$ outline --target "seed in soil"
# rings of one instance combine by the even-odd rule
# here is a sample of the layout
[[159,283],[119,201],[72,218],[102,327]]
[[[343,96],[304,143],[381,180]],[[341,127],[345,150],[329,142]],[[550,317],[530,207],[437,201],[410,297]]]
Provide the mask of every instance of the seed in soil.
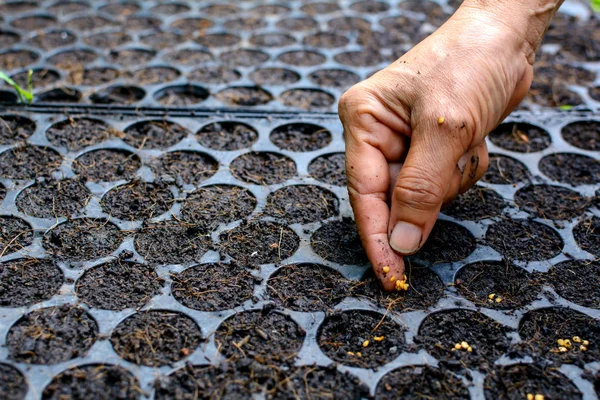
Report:
[[309,185],[292,185],[281,188],[269,194],[267,198],[264,214],[271,217],[277,218],[289,224],[300,223],[309,223],[324,220],[336,216],[339,212],[339,201],[333,193],[326,189],[317,186]]
[[158,4],[152,7],[150,11],[158,15],[173,15],[185,12],[190,10],[190,7],[188,5],[181,3],[165,3],[163,4]]
[[25,258],[21,259],[16,259],[0,263],[0,305],[3,307],[21,307],[30,305],[44,301],[49,299],[59,291],[64,279],[61,271],[52,261],[30,258]]
[[154,94],[154,98],[160,103],[166,106],[174,106],[178,107],[183,106],[187,106],[197,104],[207,99],[210,94],[208,90],[200,86],[188,84],[184,85],[179,85],[167,87],[158,91]]
[[100,149],[85,153],[73,161],[72,167],[73,171],[86,181],[101,182],[112,182],[122,180],[129,180],[133,178],[136,172],[141,166],[141,160],[137,155],[128,151],[119,149]]
[[253,46],[272,48],[283,47],[291,45],[296,43],[296,39],[292,36],[284,33],[272,32],[273,33],[268,33],[253,35],[249,41]]
[[47,249],[49,253],[58,258],[63,260],[74,261],[84,261],[107,257],[117,249],[123,240],[124,236],[120,229],[112,223],[107,220],[86,218],[80,218],[67,221],[53,228],[45,233],[43,240],[43,246]]
[[345,153],[332,153],[320,156],[311,161],[308,167],[308,171],[311,176],[319,181],[336,186],[345,186],[347,182],[345,170]]
[[164,153],[161,157],[150,162],[151,166],[156,178],[166,182],[173,182],[180,186],[187,185],[198,185],[215,174],[218,168],[218,162],[210,156],[206,154],[194,151],[176,151]]
[[217,47],[227,47],[234,46],[241,41],[241,37],[228,33],[218,33],[204,34],[204,33],[193,40],[200,45],[210,48]]
[[299,51],[291,51],[283,53],[277,57],[277,60],[289,65],[298,66],[315,66],[323,63],[326,61],[326,57],[320,53],[313,51],[301,50]]
[[287,85],[292,84],[300,80],[300,75],[292,70],[283,68],[259,68],[250,73],[249,77],[255,84],[260,85]]
[[12,216],[0,216],[0,257],[16,251],[20,251],[33,243],[33,229],[28,223],[20,218]]
[[489,226],[485,236],[484,243],[490,246],[508,260],[531,261],[538,261],[551,259],[561,253],[564,244],[559,234],[552,228],[544,224],[533,221],[520,219],[516,220],[504,219]]
[[576,242],[582,249],[596,256],[600,257],[600,217],[592,216],[584,219],[575,226],[573,230],[573,234]]
[[[404,335],[404,328],[391,318],[375,312],[360,310],[353,310],[336,313],[327,317],[319,329],[317,337],[318,343],[322,351],[329,357],[335,361],[349,366],[363,368],[376,368],[393,360],[402,352],[405,346]],[[368,346],[364,347],[365,340],[374,340]],[[385,338],[379,341],[373,339],[378,338],[382,336]]]
[[84,15],[86,16],[75,17],[64,23],[64,27],[67,28],[77,30],[83,32],[89,32],[100,28],[114,26],[115,23],[104,17],[96,15]]
[[523,153],[538,152],[548,147],[551,143],[550,135],[543,129],[533,125],[525,123],[503,123],[493,130],[489,135],[490,140],[496,145],[504,149],[516,152]]
[[364,265],[369,263],[368,259],[364,250],[354,222],[352,219],[346,217],[339,221],[332,221],[324,223],[311,237],[311,246],[314,252],[324,259],[341,264]]
[[581,393],[568,378],[554,369],[546,368],[533,364],[514,364],[516,365],[496,366],[486,378],[484,384],[484,392],[486,400],[501,399],[539,399],[581,399]]
[[280,95],[280,100],[285,106],[306,109],[308,110],[318,108],[329,108],[335,101],[335,97],[327,92],[321,90],[305,88],[299,88],[297,89],[291,89],[284,92]]
[[164,282],[150,266],[116,259],[105,264],[88,269],[76,283],[76,292],[79,299],[91,307],[107,310],[120,311],[127,308],[134,308],[138,309],[145,305],[152,297],[158,294]]
[[117,187],[105,194],[100,203],[104,212],[119,219],[132,221],[133,220],[148,219],[156,217],[166,212],[171,208],[173,200],[173,196],[168,187],[162,184],[151,184],[141,181],[136,181]]
[[369,397],[369,390],[367,386],[356,377],[347,372],[344,373],[337,370],[335,364],[327,367],[311,366],[296,367],[286,372],[286,376],[284,381],[276,386],[275,392],[271,397],[278,400],[294,398],[307,399],[318,399],[323,400],[331,398],[342,399],[360,399]]
[[229,359],[251,359],[265,365],[292,365],[303,343],[305,336],[305,331],[288,316],[270,309],[266,309],[240,312],[225,320],[217,329],[215,333],[216,346],[223,355]]
[[120,77],[120,71],[114,68],[94,67],[89,68],[72,70],[67,78],[68,82],[74,85],[95,86],[99,86],[115,80]]
[[235,178],[247,183],[262,185],[270,185],[282,183],[291,178],[296,174],[296,166],[294,162],[291,158],[280,154],[269,152],[249,152],[238,157],[231,162],[230,167],[230,171]]
[[242,266],[235,264],[211,263],[213,264],[203,264],[186,269],[180,273],[171,275],[173,283],[171,291],[176,300],[185,306],[193,309],[208,312],[232,309],[240,306],[252,297],[255,283],[260,283]]
[[258,138],[258,133],[255,129],[248,125],[240,122],[232,121],[221,121],[206,125],[197,132],[196,138],[201,145],[214,150],[225,151],[232,151],[250,147]]
[[158,67],[152,67],[142,68],[132,73],[129,79],[134,83],[138,85],[148,85],[160,83],[164,83],[169,82],[176,79],[181,75],[180,71],[174,68],[168,67],[156,66]]
[[138,149],[149,148],[165,148],[173,146],[185,138],[189,133],[185,128],[175,123],[164,120],[149,120],[135,123],[125,129],[123,140],[129,145]]
[[0,154],[0,177],[17,180],[28,180],[43,176],[48,176],[62,164],[62,158],[60,154],[54,150],[48,147],[35,146],[29,145],[14,147],[5,151]]
[[594,121],[578,121],[567,125],[562,129],[561,134],[564,140],[576,147],[587,150],[596,151],[600,150],[600,122]]
[[76,89],[71,87],[64,86],[58,88],[46,91],[40,93],[35,96],[34,101],[38,103],[56,103],[60,104],[65,103],[77,103],[81,100],[83,95],[80,91]]
[[98,58],[98,56],[94,51],[81,49],[71,49],[60,52],[55,55],[50,57],[47,61],[52,64],[63,70],[71,70],[79,68],[83,65],[89,64]]
[[489,165],[486,174],[482,177],[482,181],[485,182],[495,184],[517,184],[515,183],[526,181],[530,179],[530,175],[526,166],[519,161],[510,157],[498,154],[492,153],[489,156]]
[[220,84],[224,84],[233,82],[241,78],[241,74],[237,70],[220,66],[208,66],[198,69],[194,70],[187,75],[189,81],[197,81],[205,83]]
[[132,40],[131,36],[124,32],[110,32],[102,32],[90,35],[84,38],[83,42],[89,46],[94,48],[111,49],[124,45],[128,43]]
[[139,386],[139,382],[129,371],[122,367],[108,364],[90,364],[71,368],[56,375],[44,389],[42,393],[42,400],[81,399],[110,399],[133,400],[137,399],[142,390]]
[[413,256],[421,260],[427,261],[433,264],[456,261],[461,260],[467,257],[475,250],[476,246],[475,239],[470,231],[461,225],[451,222],[438,219],[427,241],[419,251]]
[[97,339],[98,328],[96,323],[83,309],[69,305],[62,306],[39,309],[26,314],[11,327],[6,338],[6,345],[12,359],[18,362],[37,364],[55,364],[84,356]]
[[562,183],[566,183],[574,186],[581,185],[590,185],[600,183],[600,162],[590,157],[573,153],[555,153],[546,156],[541,159],[539,163],[539,167],[541,172],[552,179]]
[[240,49],[222,53],[219,58],[226,65],[232,67],[250,67],[259,65],[265,62],[270,58],[269,54],[259,50],[251,49]]
[[91,145],[100,143],[111,138],[122,136],[122,134],[103,122],[99,120],[84,118],[70,118],[53,124],[46,132],[46,136],[53,145],[61,147],[65,147],[70,151],[75,151]]
[[39,181],[23,190],[18,196],[16,200],[16,205],[19,210],[25,214],[39,218],[48,218],[69,217],[84,213],[84,209],[92,196],[81,180],[75,179],[58,180],[48,179],[50,180]]
[[128,48],[130,49],[117,50],[113,50],[108,54],[107,59],[110,63],[118,64],[126,66],[130,66],[147,63],[155,57],[157,51],[144,49]]
[[554,289],[560,296],[581,306],[598,309],[600,309],[600,265],[597,261],[587,260],[572,260],[560,263],[550,268],[546,276],[547,281],[552,285]]
[[259,87],[252,87],[236,86],[224,89],[215,94],[215,98],[225,104],[235,106],[253,106],[268,104],[273,98],[272,94],[265,90]]
[[331,143],[332,137],[331,133],[326,129],[318,125],[305,123],[292,123],[279,126],[270,133],[270,139],[275,145],[284,150],[297,151],[314,151],[325,147]]
[[0,115],[0,145],[7,145],[19,142],[23,142],[35,132],[36,128],[36,124],[31,120],[25,117],[17,115]]
[[115,85],[94,93],[89,96],[91,102],[95,104],[123,104],[128,105],[133,104],[141,100],[145,97],[146,93],[143,89],[135,86],[127,86]]
[[0,363],[0,395],[3,400],[20,400],[25,398],[28,390],[28,385],[26,380],[22,373],[14,367],[8,364]]
[[473,187],[465,193],[461,194],[447,207],[442,210],[444,214],[463,220],[472,220],[479,221],[483,219],[491,218],[501,214],[506,205],[505,201],[498,193],[491,189],[477,185]]
[[462,399],[466,400],[470,399],[468,390],[459,377],[455,375],[450,371],[443,369],[434,368],[430,366],[424,365],[422,366],[409,366],[397,369],[390,372],[383,376],[377,386],[375,395],[377,399],[385,400],[389,400],[401,398],[412,398],[417,399],[422,398],[446,400]]
[[590,199],[583,197],[578,193],[572,190],[563,187],[548,185],[529,185],[518,190],[514,195],[515,201],[519,208],[525,211],[545,219],[564,220],[570,220],[583,214],[590,203]]
[[[32,69],[32,80],[34,88],[41,88],[53,85],[54,84],[61,80],[61,78],[58,72],[52,69],[42,68]],[[11,77],[16,83],[22,87],[27,87],[29,78],[29,71],[25,71],[12,75]],[[0,131],[2,128],[0,126]],[[0,123],[1,126],[1,120]]]
[[163,58],[169,64],[173,63],[180,64],[186,66],[195,66],[207,63],[212,61],[213,57],[211,53],[207,51],[197,49],[183,48],[185,49],[175,50],[170,52],[164,55]]
[[322,69],[310,73],[308,77],[315,85],[328,87],[341,88],[346,88],[351,86],[360,81],[360,77],[353,72],[341,69]]
[[112,345],[117,354],[125,360],[140,365],[156,367],[173,363],[181,360],[196,350],[203,340],[200,328],[191,318],[181,313],[158,310],[138,312],[127,318],[114,329],[110,339]]
[[250,267],[261,264],[276,263],[280,262],[288,258],[294,254],[298,248],[300,240],[296,233],[284,226],[272,222],[262,221],[254,221],[248,222],[244,221],[237,227],[228,231],[221,233],[219,237],[220,241],[220,251],[222,256],[228,255],[242,265]]

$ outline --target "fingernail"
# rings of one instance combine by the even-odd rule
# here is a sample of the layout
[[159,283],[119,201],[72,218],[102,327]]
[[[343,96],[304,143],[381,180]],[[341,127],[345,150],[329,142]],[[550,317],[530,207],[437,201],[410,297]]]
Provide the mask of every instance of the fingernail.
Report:
[[391,247],[396,251],[402,254],[412,254],[418,250],[422,239],[422,230],[418,227],[412,224],[405,222],[398,222],[393,229],[389,242]]

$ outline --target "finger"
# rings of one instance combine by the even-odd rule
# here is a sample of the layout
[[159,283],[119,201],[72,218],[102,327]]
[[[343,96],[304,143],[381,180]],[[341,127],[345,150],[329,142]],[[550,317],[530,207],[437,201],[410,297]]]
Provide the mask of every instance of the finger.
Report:
[[516,86],[512,96],[506,109],[500,119],[497,123],[500,124],[521,102],[527,94],[530,88],[532,82],[533,76],[533,67],[529,66],[525,71],[523,76]]
[[458,193],[461,194],[465,192],[473,186],[486,172],[489,164],[489,160],[487,146],[485,139],[483,142],[463,155],[459,161],[459,165],[464,165],[463,168],[460,186]]

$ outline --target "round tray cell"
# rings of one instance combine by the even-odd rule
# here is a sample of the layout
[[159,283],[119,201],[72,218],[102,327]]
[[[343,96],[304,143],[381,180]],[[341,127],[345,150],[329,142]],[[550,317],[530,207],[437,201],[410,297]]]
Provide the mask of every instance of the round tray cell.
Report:
[[92,103],[97,104],[123,104],[128,105],[133,104],[143,99],[146,94],[144,90],[136,86],[128,86],[115,85],[92,94],[89,96]]
[[600,309],[600,265],[597,261],[585,260],[572,260],[563,262],[551,267],[547,274],[546,279],[560,296],[579,305],[586,307]]
[[190,7],[183,3],[173,3],[169,3],[159,4],[152,7],[150,11],[158,15],[173,15],[189,11]]
[[221,84],[230,83],[240,79],[241,75],[237,70],[231,68],[227,68],[222,66],[208,66],[191,71],[187,76],[189,81],[197,81],[207,83],[217,84]]
[[13,360],[20,362],[36,364],[55,364],[63,362],[79,357],[85,356],[89,349],[97,339],[98,328],[96,323],[83,309],[69,305],[39,309],[26,314],[11,327],[6,338],[6,345]]
[[220,17],[230,16],[237,13],[241,11],[239,7],[235,5],[231,4],[211,4],[200,8],[200,12],[211,16]]
[[25,50],[9,50],[0,54],[0,69],[7,71],[23,68],[29,65],[35,63],[39,59],[39,55],[33,51]]
[[364,250],[354,222],[351,218],[344,218],[340,221],[331,221],[326,223],[313,234],[311,238],[311,246],[314,252],[324,259],[341,264],[363,265],[368,264],[368,259]]
[[322,69],[310,73],[308,77],[313,83],[319,86],[338,88],[346,88],[352,86],[360,81],[360,77],[356,74],[350,71],[339,69]]
[[48,28],[57,24],[57,21],[55,17],[48,15],[31,15],[16,19],[11,22],[11,26],[15,28],[30,32],[35,31],[42,29]]
[[20,41],[21,39],[20,35],[16,33],[10,31],[6,31],[0,30],[0,49],[5,48],[9,48]]
[[304,312],[327,311],[331,309],[348,295],[349,281],[336,271],[320,265],[304,263],[284,266],[275,272],[269,279],[267,286],[267,293],[275,303],[291,310]]
[[563,246],[563,242],[560,236],[555,230],[548,226],[538,222],[527,220],[513,220],[505,219],[490,226],[487,231],[485,237],[485,243],[492,247],[506,258],[510,260],[531,261],[538,261],[550,259],[561,253]]
[[100,7],[99,11],[109,14],[117,18],[123,17],[127,17],[136,12],[140,10],[140,6],[136,3],[130,2],[117,2],[115,3],[109,3]]
[[292,123],[279,126],[272,131],[270,135],[270,139],[275,145],[284,150],[307,152],[305,151],[314,151],[325,147],[331,143],[332,137],[331,133],[325,128],[318,125],[305,123]]
[[332,49],[346,46],[349,42],[349,39],[345,36],[336,33],[331,31],[320,32],[306,36],[303,40],[303,44],[307,46],[315,47],[319,48]]
[[154,93],[154,97],[157,101],[165,106],[172,106],[179,107],[193,105],[197,104],[205,100],[209,97],[209,91],[203,87],[195,85],[188,84],[184,85],[169,86]]
[[596,121],[578,121],[565,126],[561,132],[563,139],[573,146],[586,150],[599,151],[600,149],[600,122]]
[[125,360],[136,364],[155,367],[169,364],[179,361],[195,350],[203,340],[200,329],[191,318],[181,313],[157,310],[140,312],[129,317],[122,322],[114,329],[110,340],[117,354]]
[[155,57],[156,53],[154,50],[138,49],[132,49],[114,50],[109,53],[107,58],[109,62],[126,66],[130,67],[129,66],[147,63]]
[[459,195],[449,206],[442,210],[443,213],[458,219],[479,221],[483,219],[495,217],[501,214],[506,205],[502,197],[496,192],[489,188],[478,186],[474,186],[465,193]]
[[117,249],[123,240],[124,235],[117,226],[106,220],[98,219],[81,218],[67,221],[46,232],[43,241],[43,246],[47,249],[49,253],[62,260],[81,261],[92,260],[107,257]]
[[501,124],[489,134],[491,142],[500,147],[507,150],[523,153],[536,152],[540,151],[548,147],[551,143],[550,135],[543,129],[533,125],[525,123],[514,123],[510,122]]
[[365,19],[357,17],[345,16],[343,17],[337,17],[333,18],[328,21],[328,26],[332,29],[336,31],[342,32],[357,31],[366,31],[371,29],[371,23]]
[[34,179],[40,176],[48,176],[62,164],[62,158],[60,154],[51,148],[38,146],[26,145],[25,146],[15,147],[0,153],[0,177],[11,179],[22,180]]
[[346,186],[347,183],[345,169],[345,153],[331,153],[316,158],[309,164],[308,169],[309,174],[314,178],[325,183],[338,186]]
[[361,13],[373,14],[380,13],[387,11],[391,7],[386,2],[370,0],[360,1],[354,3],[349,7],[355,11]]
[[204,264],[189,268],[176,275],[171,276],[173,281],[171,291],[176,300],[185,306],[194,309],[207,312],[228,310],[240,306],[252,297],[256,280],[244,267],[234,264]]
[[131,36],[124,32],[120,32],[118,31],[114,32],[108,31],[110,32],[102,32],[90,35],[84,38],[83,41],[86,44],[91,47],[106,49],[112,49],[123,45],[132,41]]
[[328,367],[310,366],[306,366],[294,368],[286,372],[285,381],[277,385],[273,398],[278,399],[289,399],[293,398],[302,399],[326,399],[330,398],[341,399],[360,399],[369,398],[369,388],[356,377],[347,372],[343,373],[337,370],[334,364]]
[[286,52],[278,56],[276,59],[286,64],[294,66],[314,66],[322,64],[326,61],[326,57],[322,54],[314,51],[299,50],[297,51],[292,51]]
[[212,185],[202,187],[188,195],[188,197],[184,200],[181,211],[181,220],[188,224],[192,224],[208,232],[212,231],[217,228],[220,223],[224,225],[247,217],[252,213],[255,208],[257,203],[255,198],[249,190],[238,186],[228,185]]
[[276,27],[284,31],[299,32],[313,30],[317,28],[318,24],[316,20],[310,17],[293,17],[289,18],[285,18],[281,19],[276,23]]
[[148,120],[135,123],[125,129],[123,140],[129,145],[137,149],[148,148],[165,148],[173,146],[185,138],[189,133],[185,128],[175,123],[164,120]]
[[301,77],[300,75],[292,70],[283,68],[260,68],[250,73],[249,77],[255,84],[260,85],[289,85],[299,81]]
[[26,380],[22,373],[14,367],[8,364],[0,363],[0,394],[4,400],[21,400],[25,398],[28,391],[28,385]]
[[252,359],[269,365],[278,364],[292,365],[304,341],[305,331],[289,317],[269,309],[249,311],[238,313],[224,321],[218,328],[215,334],[215,340],[217,347],[224,356],[235,359],[244,358]]
[[583,101],[580,95],[570,90],[567,84],[559,80],[558,82],[541,82],[537,79],[534,79],[526,98],[528,100],[535,104],[545,107],[555,108],[566,107],[571,107],[581,105]]
[[67,28],[78,30],[83,32],[87,32],[95,30],[100,28],[109,27],[116,24],[108,19],[101,16],[95,15],[90,15],[88,16],[84,16],[76,17],[66,22],[64,25]]
[[408,46],[412,45],[411,39],[409,38],[407,34],[399,31],[391,31],[387,30],[383,32],[375,31],[362,31],[357,39],[357,43],[363,46],[375,49],[390,48],[393,50],[393,54],[403,46]]
[[77,296],[90,307],[108,310],[119,311],[128,308],[140,308],[159,292],[164,282],[150,266],[128,262],[117,259],[108,263],[87,270],[77,282],[76,287]]
[[14,252],[19,251],[33,243],[33,229],[26,221],[14,216],[0,216],[0,257]]
[[262,221],[255,221],[247,222],[243,221],[238,227],[220,234],[220,251],[222,255],[228,255],[242,265],[252,267],[259,264],[276,263],[283,261],[293,255],[299,247],[300,240],[296,233],[290,229],[281,225],[272,222]]
[[[30,45],[47,51],[55,48],[69,46],[76,42],[77,38],[74,34],[66,30],[54,30],[52,31],[39,33],[26,41]],[[61,52],[47,60],[51,63],[55,63],[51,60],[59,56]]]
[[467,299],[480,307],[496,309],[511,309],[523,307],[536,299],[541,291],[540,277],[532,274],[521,268],[507,262],[495,261],[484,261],[466,265],[456,273],[455,285],[459,292]]
[[238,150],[252,146],[258,138],[258,132],[252,127],[244,123],[233,121],[221,121],[206,125],[200,129],[196,135],[196,138],[201,145],[214,150],[225,151],[229,151]]
[[275,153],[267,152],[251,152],[242,155],[233,160],[230,166],[230,170],[234,177],[244,182],[262,185],[270,185],[282,183],[291,178],[296,174],[296,167],[294,161],[289,157]]
[[424,13],[428,21],[432,23],[436,26],[439,26],[449,18],[449,16],[438,3],[431,1],[413,0],[404,1],[399,4],[398,8],[405,10],[411,10],[409,11]]
[[541,172],[552,179],[562,183],[566,183],[573,186],[582,185],[592,185],[600,182],[600,162],[590,157],[572,153],[556,153],[544,157],[540,160],[539,165]]
[[89,9],[91,7],[87,4],[79,1],[72,1],[66,0],[64,1],[59,1],[51,5],[47,9],[48,11],[59,16],[62,16],[82,11]]
[[279,15],[288,13],[292,10],[290,8],[284,5],[280,4],[262,4],[254,7],[249,10],[258,15],[264,16],[269,15]]
[[267,25],[265,21],[263,16],[259,17],[249,17],[237,18],[226,21],[223,26],[230,31],[246,31],[253,32],[263,28]]
[[165,153],[153,163],[152,168],[156,178],[169,182],[174,182],[180,185],[198,185],[215,174],[218,168],[218,162],[209,155],[200,152],[192,151],[176,151]]
[[459,399],[466,400],[470,399],[469,391],[460,378],[449,371],[439,369],[423,365],[425,366],[408,366],[394,370],[383,376],[376,388],[376,399],[389,400],[402,398],[411,399],[417,399],[421,398],[428,399],[450,400]]
[[[508,329],[497,322],[479,312],[465,309],[454,309],[432,314],[426,317],[419,328],[418,334],[415,338],[415,342],[426,349],[432,355],[439,360],[441,365],[452,367],[461,367],[486,369],[490,366],[508,350],[510,342],[507,333]],[[454,345],[466,342],[472,348],[471,353],[466,349],[457,350]]]
[[129,180],[135,177],[135,173],[141,166],[140,158],[135,154],[125,150],[117,149],[101,149],[88,152],[75,159],[72,165],[73,171],[86,181],[101,182],[110,182],[122,180]]
[[328,14],[340,10],[340,6],[335,2],[316,1],[318,2],[313,2],[305,4],[299,9],[310,15],[315,15]]
[[515,194],[515,202],[522,210],[538,216],[545,219],[564,220],[569,220],[581,215],[590,204],[590,199],[585,198],[575,191],[560,186],[544,185],[529,185],[518,190]]
[[108,125],[99,120],[84,118],[71,118],[58,122],[52,125],[46,132],[46,137],[53,145],[66,148],[71,151],[79,150],[90,145],[96,144],[115,136],[117,136],[117,132]]
[[148,16],[135,16],[131,17],[127,17],[123,23],[126,24],[127,29],[133,31],[154,30],[158,30],[162,24],[162,22],[160,19]]
[[216,99],[228,105],[237,106],[253,106],[268,104],[273,98],[272,94],[265,90],[259,87],[250,87],[238,86],[236,87],[230,87],[222,90],[215,95]]
[[117,79],[120,75],[120,71],[113,68],[94,67],[90,68],[87,68],[83,70],[77,69],[70,72],[67,78],[69,83],[74,85],[99,86],[108,83]]
[[173,195],[166,186],[159,184],[150,184],[140,181],[131,183],[116,187],[107,193],[101,200],[101,205],[104,212],[114,217],[124,220],[133,220],[148,219],[156,217],[168,211],[171,207],[173,200]]
[[405,349],[404,328],[392,319],[376,312],[360,310],[355,310],[337,313],[327,317],[319,328],[317,340],[322,351],[331,359],[345,365],[362,368],[375,368],[383,365],[395,359]]
[[183,264],[188,262],[197,261],[202,257],[211,246],[211,239],[209,234],[200,227],[168,221],[155,224],[149,224],[144,226],[140,231],[136,233],[134,241],[137,252],[144,257],[147,262],[155,264]]
[[416,258],[430,262],[434,264],[448,262],[459,261],[469,256],[476,249],[476,243],[475,239],[470,231],[462,226],[452,222],[442,220],[438,220],[424,245],[415,255]]
[[155,32],[141,36],[140,41],[145,44],[154,49],[162,49],[166,48],[173,47],[184,41],[183,36],[178,33],[174,32],[163,31]]
[[19,99],[18,100],[17,94],[12,91],[4,90],[0,90],[0,103],[17,103]]
[[484,385],[484,390],[485,398],[489,400],[498,399],[526,399],[530,395],[536,395],[540,394],[546,399],[582,399],[582,394],[568,378],[555,370],[541,367],[536,365],[528,364],[517,364],[494,368],[486,378]]
[[76,179],[55,180],[51,180],[39,181],[23,190],[18,196],[16,200],[16,204],[19,211],[31,216],[39,218],[47,218],[70,217],[76,214],[82,214],[92,196],[90,192],[80,180]]
[[299,223],[303,224],[313,222],[322,221],[337,215],[339,212],[339,201],[335,195],[328,190],[318,186],[308,185],[293,185],[286,186],[273,192],[268,195],[264,212],[266,216],[277,218],[289,224]]
[[[596,101],[600,102],[600,86],[595,86],[597,87],[593,87],[589,88],[589,94],[592,99]],[[0,39],[2,39],[2,36],[0,36]]]
[[108,399],[135,400],[139,398],[140,392],[139,383],[133,375],[123,367],[107,364],[89,364],[87,365],[74,367],[64,371],[55,376],[42,393],[42,400],[83,399]]
[[[54,84],[61,80],[61,78],[58,72],[54,70],[45,68],[43,69],[34,69],[32,75],[33,87],[37,88],[41,88],[49,86]],[[24,71],[13,75],[11,77],[16,83],[22,87],[27,87],[29,78],[29,71]]]
[[6,145],[24,141],[34,133],[36,128],[36,124],[28,118],[17,115],[0,115],[0,145]]
[[573,233],[576,243],[584,250],[600,258],[600,218],[593,216],[584,219],[573,228]]
[[318,108],[328,108],[335,103],[335,97],[327,92],[316,89],[301,88],[297,89],[291,89],[282,93],[280,97],[281,102],[286,106],[299,108],[308,110]]
[[78,103],[82,98],[82,93],[76,89],[69,87],[62,87],[50,90],[40,93],[36,95],[34,101],[38,103],[57,103],[61,104],[68,103]]
[[29,258],[25,259],[18,259],[0,263],[0,305],[3,307],[19,307],[26,306],[41,302],[49,299],[57,293],[63,283],[63,273],[51,261]]
[[185,36],[193,35],[197,33],[203,33],[206,29],[211,28],[214,24],[211,20],[203,18],[193,17],[188,18],[184,18],[178,19],[171,23],[170,27],[177,29],[183,32]]
[[[600,325],[597,320],[582,313],[562,307],[553,307],[534,310],[530,311],[524,315],[520,322],[518,332],[522,342],[519,346],[524,355],[530,355],[535,359],[542,358],[556,363],[575,364],[581,366],[585,363],[596,361],[600,355],[600,346],[597,339],[600,329]],[[559,351],[558,339],[567,339],[572,343],[566,352]],[[580,343],[575,342],[574,337],[578,337],[583,341]],[[586,346],[583,340],[590,341]],[[586,350],[581,350],[582,344]]]
[[169,82],[178,78],[181,74],[177,69],[169,67],[146,67],[138,70],[132,73],[129,79],[133,82],[139,85],[150,85],[160,83],[164,83]]
[[258,34],[251,37],[249,41],[252,45],[261,47],[274,48],[283,47],[291,45],[296,43],[296,39],[292,36],[284,33],[272,32],[270,33]]
[[34,1],[7,1],[0,5],[0,11],[3,14],[13,14],[25,12],[34,10],[39,7],[38,3]]
[[[407,34],[411,38],[415,36],[415,33],[420,31],[420,27],[424,22],[414,19],[402,15],[400,16],[388,17],[382,18],[379,22],[380,27],[384,29],[389,31],[393,31],[399,34]],[[363,32],[368,32],[368,29],[363,29]]]
[[70,50],[66,50],[56,54],[56,55],[49,57],[47,61],[61,69],[66,70],[80,69],[82,65],[85,65],[90,63],[97,59],[98,55],[94,51],[81,49],[72,49]]
[[230,33],[213,33],[209,34],[203,33],[201,35],[194,39],[195,42],[203,46],[211,48],[226,47],[234,46],[238,44],[242,39],[238,36],[234,35]]
[[385,61],[385,59],[378,50],[370,49],[366,49],[359,51],[353,51],[343,52],[338,54],[334,56],[334,60],[339,63],[348,66],[357,67],[374,66],[381,63]]
[[489,153],[489,164],[487,172],[481,179],[484,182],[495,184],[517,184],[515,183],[526,181],[530,179],[530,175],[526,166],[519,161],[510,157],[493,153]]

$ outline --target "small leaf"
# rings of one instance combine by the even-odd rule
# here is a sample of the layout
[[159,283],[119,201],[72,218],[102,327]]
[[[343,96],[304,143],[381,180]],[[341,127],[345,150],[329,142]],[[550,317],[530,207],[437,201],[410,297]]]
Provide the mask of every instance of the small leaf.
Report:
[[571,105],[563,105],[559,106],[560,111],[561,110],[566,111],[573,109],[573,106]]
[[32,76],[33,72],[31,69],[28,73],[28,79],[30,87],[30,90],[26,90],[22,88],[13,80],[7,75],[3,72],[0,71],[0,79],[5,81],[9,85],[16,91],[19,98],[20,102],[26,102],[31,103],[33,99],[32,86]]

